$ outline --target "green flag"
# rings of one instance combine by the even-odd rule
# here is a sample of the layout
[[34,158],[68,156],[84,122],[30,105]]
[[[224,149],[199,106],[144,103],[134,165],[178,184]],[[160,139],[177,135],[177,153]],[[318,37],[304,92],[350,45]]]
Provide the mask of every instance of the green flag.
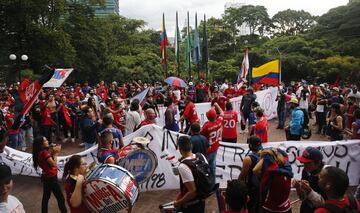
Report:
[[180,54],[181,38],[180,33],[178,25],[178,12],[176,12],[176,27],[175,31],[176,29],[175,36],[175,42],[174,46],[175,48],[176,64],[180,65]]

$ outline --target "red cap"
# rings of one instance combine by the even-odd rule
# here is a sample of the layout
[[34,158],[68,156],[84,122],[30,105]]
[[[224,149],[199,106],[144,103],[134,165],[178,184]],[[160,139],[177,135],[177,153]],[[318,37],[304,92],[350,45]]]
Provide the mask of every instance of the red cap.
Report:
[[214,110],[213,108],[209,110],[206,114],[206,115],[209,121],[210,120],[215,120],[217,116],[217,114],[215,110],[215,108]]

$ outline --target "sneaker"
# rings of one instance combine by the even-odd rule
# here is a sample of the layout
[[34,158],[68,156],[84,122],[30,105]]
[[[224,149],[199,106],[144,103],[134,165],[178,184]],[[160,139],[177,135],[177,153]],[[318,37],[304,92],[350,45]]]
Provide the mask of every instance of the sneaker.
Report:
[[79,145],[80,147],[84,147],[86,145],[84,143],[80,143]]
[[71,142],[74,143],[75,143],[75,138],[71,138]]
[[21,150],[25,152],[27,148],[28,147],[22,147]]
[[68,139],[66,138],[65,137],[62,141],[62,143],[66,143]]

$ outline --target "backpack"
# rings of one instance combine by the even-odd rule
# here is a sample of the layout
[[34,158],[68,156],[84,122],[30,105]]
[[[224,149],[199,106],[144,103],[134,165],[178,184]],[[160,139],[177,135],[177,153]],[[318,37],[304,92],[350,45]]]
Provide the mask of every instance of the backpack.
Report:
[[332,213],[358,213],[358,206],[357,202],[353,196],[351,195],[348,196],[348,197],[350,204],[350,205],[344,208],[341,208],[333,204],[326,203],[320,206],[319,208],[324,208],[331,212]]
[[200,199],[204,199],[208,197],[213,194],[218,187],[219,185],[215,183],[215,177],[210,172],[210,168],[209,164],[205,161],[205,157],[200,153],[196,153],[196,159],[192,160],[188,159],[181,162],[185,164],[190,168],[194,177],[194,181],[196,186],[197,194],[197,198]]

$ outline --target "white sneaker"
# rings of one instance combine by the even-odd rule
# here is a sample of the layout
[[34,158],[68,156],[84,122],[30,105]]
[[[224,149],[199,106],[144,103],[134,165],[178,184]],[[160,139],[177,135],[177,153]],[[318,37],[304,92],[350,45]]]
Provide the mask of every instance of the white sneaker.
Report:
[[62,143],[66,143],[68,139],[66,138],[62,140]]
[[74,143],[75,143],[75,138],[71,138],[71,142]]
[[22,151],[26,151],[27,147],[22,147],[21,149]]
[[84,143],[80,143],[79,145],[80,147],[84,147],[86,145]]

